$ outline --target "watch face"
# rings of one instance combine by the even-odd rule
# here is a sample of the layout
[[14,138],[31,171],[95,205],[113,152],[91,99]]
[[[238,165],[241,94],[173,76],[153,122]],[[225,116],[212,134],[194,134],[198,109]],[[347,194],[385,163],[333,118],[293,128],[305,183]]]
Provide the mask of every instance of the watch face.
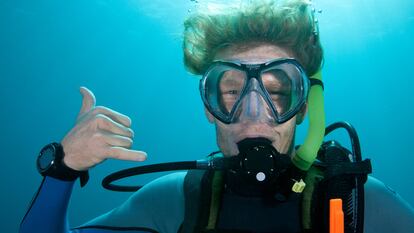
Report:
[[52,166],[55,158],[55,150],[52,146],[48,147],[43,150],[38,158],[37,164],[38,162],[38,167],[41,171],[45,171],[46,170],[51,166]]

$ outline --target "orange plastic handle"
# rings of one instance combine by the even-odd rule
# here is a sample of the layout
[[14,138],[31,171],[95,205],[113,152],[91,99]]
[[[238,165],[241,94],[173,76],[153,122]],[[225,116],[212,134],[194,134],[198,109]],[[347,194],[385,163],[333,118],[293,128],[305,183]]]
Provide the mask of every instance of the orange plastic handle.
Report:
[[330,224],[329,229],[330,227],[330,233],[344,233],[344,216],[342,208],[342,199],[331,199],[330,202]]

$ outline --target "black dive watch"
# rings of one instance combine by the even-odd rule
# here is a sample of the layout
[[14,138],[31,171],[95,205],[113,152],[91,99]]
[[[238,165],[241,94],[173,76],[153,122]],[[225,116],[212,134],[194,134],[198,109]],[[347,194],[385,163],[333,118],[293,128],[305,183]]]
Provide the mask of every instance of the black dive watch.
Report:
[[64,154],[63,146],[59,143],[53,142],[43,147],[38,156],[37,161],[37,168],[39,172],[42,176],[47,176],[55,178],[60,180],[67,181],[73,181],[80,177],[81,188],[85,185],[89,179],[89,175],[88,171],[78,171],[73,169],[69,167],[63,162]]

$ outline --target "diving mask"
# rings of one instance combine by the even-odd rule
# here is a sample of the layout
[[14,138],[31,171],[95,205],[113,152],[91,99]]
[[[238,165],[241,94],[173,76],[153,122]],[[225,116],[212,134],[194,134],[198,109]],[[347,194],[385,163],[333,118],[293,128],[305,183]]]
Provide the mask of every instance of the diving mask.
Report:
[[287,58],[282,58],[259,64],[249,64],[232,61],[216,61],[208,68],[200,82],[200,91],[205,106],[211,114],[224,123],[228,124],[238,122],[244,117],[260,121],[269,120],[279,124],[286,122],[298,113],[306,102],[307,97],[310,85],[309,80],[303,68],[295,59]]

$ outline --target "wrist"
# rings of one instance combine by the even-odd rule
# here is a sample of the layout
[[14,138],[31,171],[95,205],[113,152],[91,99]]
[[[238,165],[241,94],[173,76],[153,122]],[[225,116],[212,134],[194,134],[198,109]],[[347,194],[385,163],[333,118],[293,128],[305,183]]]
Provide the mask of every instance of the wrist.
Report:
[[74,162],[72,161],[77,161],[72,158],[70,158],[71,156],[66,154],[64,151],[64,153],[65,155],[62,160],[63,166],[65,166],[73,170],[81,172],[84,171],[88,170],[88,168],[83,169]]
[[44,176],[49,176],[60,180],[67,181],[73,181],[80,177],[82,187],[87,183],[89,176],[87,171],[78,171],[66,165],[64,161],[65,154],[64,153],[63,146],[59,143],[54,142],[47,145],[42,149],[38,157],[37,162],[37,167],[40,173]]

